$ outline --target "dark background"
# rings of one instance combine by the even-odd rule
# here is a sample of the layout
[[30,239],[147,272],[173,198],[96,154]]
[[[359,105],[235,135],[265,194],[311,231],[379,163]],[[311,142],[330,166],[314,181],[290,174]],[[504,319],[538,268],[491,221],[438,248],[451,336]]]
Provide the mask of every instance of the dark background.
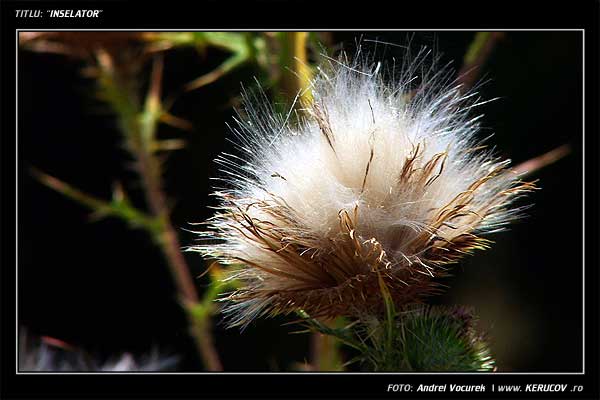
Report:
[[[144,205],[113,119],[93,96],[93,82],[80,76],[80,65],[61,56],[19,51],[18,217],[19,221],[19,323],[32,334],[53,336],[78,346],[101,358],[126,350],[139,355],[154,346],[182,357],[181,369],[198,370],[198,361],[187,333],[185,317],[177,303],[169,273],[157,248],[149,241],[145,232],[130,230],[120,220],[110,219],[89,223],[89,211],[36,182],[27,171],[31,165],[95,195],[109,199],[114,181],[123,181],[136,204]],[[581,226],[582,180],[581,159],[582,37],[580,32],[507,32],[482,70],[490,80],[481,90],[483,98],[502,97],[481,107],[485,136],[493,131],[498,151],[516,164],[568,142],[574,151],[566,158],[536,173],[541,190],[528,197],[536,205],[527,211],[530,217],[512,226],[510,231],[492,236],[497,244],[457,265],[447,294],[432,301],[474,305],[483,326],[490,331],[492,347],[501,371],[581,371],[582,356],[582,245]],[[185,137],[188,147],[173,153],[166,165],[165,188],[175,203],[172,221],[177,228],[186,228],[188,222],[202,221],[210,215],[210,178],[218,173],[213,158],[230,148],[225,122],[232,122],[231,99],[239,94],[240,82],[249,83],[257,70],[246,66],[208,86],[179,98],[172,113],[192,121],[196,129],[185,134],[167,127],[161,128],[161,137]],[[302,362],[308,353],[308,336],[288,334],[297,327],[281,325],[286,319],[260,320],[243,332],[216,327],[215,335],[226,371],[291,370],[293,362]],[[213,50],[201,55],[189,48],[166,53],[164,86],[166,94],[217,65],[227,55]],[[453,60],[458,68],[474,32],[417,32],[412,39],[413,44],[435,45],[443,54],[442,62]],[[405,45],[407,32],[367,32],[364,37]],[[359,32],[333,32],[333,39],[351,52]],[[198,254],[185,254],[194,274],[204,272],[205,264]],[[389,60],[402,54],[401,48],[378,46],[378,56]],[[179,229],[182,245],[193,244],[194,235]],[[197,279],[200,291],[206,281]]]

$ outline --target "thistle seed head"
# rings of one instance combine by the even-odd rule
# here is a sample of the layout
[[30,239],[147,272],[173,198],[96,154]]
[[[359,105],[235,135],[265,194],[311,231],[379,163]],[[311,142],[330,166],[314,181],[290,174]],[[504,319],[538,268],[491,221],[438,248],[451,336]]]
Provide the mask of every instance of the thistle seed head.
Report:
[[464,92],[448,66],[438,69],[425,50],[401,68],[399,76],[384,76],[379,63],[356,63],[334,60],[321,68],[312,85],[314,102],[305,105],[304,115],[295,125],[290,122],[290,113],[278,116],[263,98],[246,94],[246,116],[237,118],[234,130],[239,154],[222,154],[217,160],[223,170],[222,185],[213,193],[219,200],[218,212],[207,222],[209,229],[201,233],[201,243],[191,248],[232,267],[232,277],[242,281],[244,287],[227,297],[231,301],[224,311],[231,315],[230,323],[244,325],[259,316],[291,313],[301,308],[315,318],[378,312],[383,308],[378,278],[383,279],[396,306],[416,302],[440,288],[433,278],[445,275],[448,265],[474,250],[486,248],[490,242],[481,235],[502,230],[507,223],[519,217],[521,209],[510,205],[517,196],[532,189],[532,183],[523,183],[508,169],[509,161],[498,158],[477,136],[479,116],[473,116],[470,110],[482,102],[473,91]]

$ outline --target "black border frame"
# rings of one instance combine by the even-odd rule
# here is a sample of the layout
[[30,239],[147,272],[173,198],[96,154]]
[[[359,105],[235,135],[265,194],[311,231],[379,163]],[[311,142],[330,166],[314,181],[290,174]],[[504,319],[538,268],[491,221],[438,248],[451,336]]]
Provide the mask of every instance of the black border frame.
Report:
[[[337,2],[313,4],[301,3],[300,7],[311,7],[310,21],[292,15],[277,19],[262,11],[273,6],[283,9],[298,1],[247,1],[236,7],[238,13],[231,15],[231,4],[211,0],[197,5],[193,12],[190,2],[169,2],[169,6],[128,1],[50,2],[2,2],[2,107],[0,117],[2,121],[2,195],[0,200],[2,209],[2,328],[0,332],[3,351],[0,386],[3,398],[310,398],[407,398],[407,393],[387,393],[387,386],[392,383],[425,384],[500,384],[521,385],[533,383],[584,385],[583,392],[553,393],[524,393],[512,395],[530,398],[596,398],[600,396],[598,380],[598,282],[598,221],[598,182],[598,131],[598,63],[600,2],[584,1],[558,5],[540,2],[522,2],[510,1],[485,5],[479,2],[451,2],[436,4],[398,4],[395,12],[381,13],[379,6],[355,5]],[[15,241],[14,233],[15,187],[14,137],[15,127],[15,64],[14,42],[16,29],[49,29],[164,29],[217,30],[222,29],[311,30],[412,29],[547,29],[586,29],[585,49],[586,195],[586,341],[585,374],[447,375],[426,374],[412,375],[351,375],[342,373],[312,374],[221,374],[98,375],[60,374],[14,374],[15,313],[13,285]],[[14,10],[21,9],[103,9],[99,19],[16,19]],[[483,393],[424,393],[419,398],[448,397],[495,398],[512,396],[490,391]],[[211,15],[207,20],[201,15]]]

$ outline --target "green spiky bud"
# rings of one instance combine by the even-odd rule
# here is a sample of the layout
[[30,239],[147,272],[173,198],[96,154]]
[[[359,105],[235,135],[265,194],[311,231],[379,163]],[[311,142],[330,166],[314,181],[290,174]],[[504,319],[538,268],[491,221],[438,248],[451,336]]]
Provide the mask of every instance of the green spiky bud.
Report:
[[342,328],[332,328],[320,323],[303,312],[299,313],[309,328],[320,333],[336,337],[341,342],[357,351],[358,355],[345,364],[360,362],[364,370],[373,371],[406,372],[490,372],[495,371],[495,361],[492,357],[484,335],[478,332],[475,326],[475,317],[471,308],[461,306],[445,307],[420,306],[395,310],[391,304],[386,304],[388,312],[385,316],[365,316]]
[[473,326],[474,318],[472,311],[464,307],[443,308],[439,307],[426,307],[413,312],[406,313],[400,319],[401,336],[399,342],[406,366],[415,371],[460,372],[493,371],[495,362],[482,335],[478,333]]

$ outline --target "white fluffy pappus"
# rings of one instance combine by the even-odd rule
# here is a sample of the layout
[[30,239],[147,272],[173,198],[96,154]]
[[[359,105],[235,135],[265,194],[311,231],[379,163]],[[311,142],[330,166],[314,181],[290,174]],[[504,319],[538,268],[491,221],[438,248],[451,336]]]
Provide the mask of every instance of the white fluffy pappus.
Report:
[[136,356],[128,352],[122,353],[102,361],[82,350],[74,347],[60,340],[49,337],[37,337],[27,334],[22,327],[19,339],[18,366],[20,372],[145,372],[174,370],[181,359],[175,355],[168,355],[154,347],[147,353]]
[[320,69],[312,85],[313,103],[305,105],[304,115],[297,124],[291,124],[290,114],[278,116],[264,100],[246,94],[246,117],[240,117],[234,130],[239,155],[222,154],[217,160],[223,168],[222,187],[214,192],[221,202],[215,215],[207,221],[209,230],[201,232],[200,244],[191,248],[223,264],[233,265],[231,278],[239,279],[245,285],[227,298],[231,325],[245,325],[258,316],[290,313],[301,309],[316,318],[379,312],[382,308],[381,282],[385,283],[394,302],[399,305],[417,302],[440,288],[433,278],[445,275],[446,264],[453,263],[476,248],[486,248],[490,242],[480,235],[500,231],[510,221],[519,217],[522,207],[510,206],[517,196],[534,188],[533,184],[519,181],[516,174],[507,169],[509,161],[498,159],[477,135],[480,116],[472,116],[472,108],[481,103],[475,91],[463,92],[450,67],[436,67],[425,50],[402,68],[398,77],[385,78],[379,63],[331,61]]

